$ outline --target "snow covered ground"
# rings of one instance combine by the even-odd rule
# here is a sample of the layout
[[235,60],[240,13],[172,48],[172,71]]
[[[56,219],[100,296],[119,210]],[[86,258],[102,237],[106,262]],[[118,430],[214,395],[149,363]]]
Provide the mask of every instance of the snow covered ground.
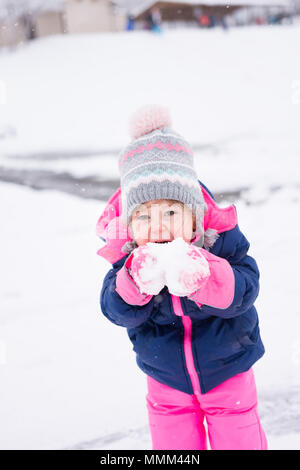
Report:
[[[144,32],[44,38],[26,45],[13,54],[0,53],[0,82],[5,83],[6,99],[0,102],[0,127],[12,126],[17,134],[0,140],[0,168],[44,169],[73,175],[118,178],[117,156],[110,153],[128,143],[127,126],[128,115],[141,104],[154,102],[169,105],[175,127],[195,146],[195,159],[199,178],[214,192],[219,193],[242,189],[241,198],[235,201],[241,228],[251,243],[250,254],[256,257],[261,271],[261,292],[256,304],[260,316],[261,332],[267,353],[255,366],[260,403],[259,409],[271,449],[300,449],[300,333],[298,272],[299,256],[296,248],[300,233],[299,211],[300,205],[299,159],[300,67],[295,48],[300,39],[300,26],[238,28],[230,31],[171,31],[157,37]],[[95,254],[101,242],[95,237],[95,223],[105,203],[76,197],[55,191],[38,191],[0,181],[0,211],[1,215],[0,274],[0,449],[151,449],[145,405],[146,384],[144,375],[137,367],[125,329],[116,327],[101,315],[98,299],[102,280],[110,265]],[[96,153],[85,158],[37,159],[40,153],[69,152]],[[231,203],[224,196],[223,205]]]

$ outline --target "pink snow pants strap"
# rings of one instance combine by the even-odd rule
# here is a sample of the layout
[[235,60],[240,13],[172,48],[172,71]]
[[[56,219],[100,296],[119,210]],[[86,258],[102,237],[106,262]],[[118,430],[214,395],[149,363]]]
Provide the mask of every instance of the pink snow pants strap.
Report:
[[248,370],[229,379],[205,394],[201,394],[198,398],[194,395],[190,395],[174,389],[162,384],[150,377],[147,377],[148,393],[146,398],[153,450],[205,450],[207,446],[207,440],[203,421],[205,416],[207,425],[209,443],[212,450],[267,450],[267,440],[261,424],[257,408],[257,393],[253,370]]
[[133,279],[130,275],[128,271],[132,260],[132,254],[126,261],[121,269],[117,272],[116,281],[116,291],[122,298],[127,304],[141,306],[147,304],[151,299],[153,295],[142,294]]

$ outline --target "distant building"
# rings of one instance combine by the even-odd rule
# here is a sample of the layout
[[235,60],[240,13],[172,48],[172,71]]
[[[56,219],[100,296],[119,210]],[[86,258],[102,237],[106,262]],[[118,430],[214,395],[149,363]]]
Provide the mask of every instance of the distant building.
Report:
[[52,11],[46,10],[37,15],[35,19],[34,31],[35,31],[34,37],[41,37],[56,34],[62,34],[66,32],[65,26],[64,11]]
[[68,33],[73,34],[81,33],[112,32],[124,30],[126,21],[126,15],[116,9],[116,2],[111,0],[63,0],[61,6],[50,9],[46,4],[42,11],[36,12],[32,12],[31,15],[23,15],[19,18],[0,20],[0,46],[11,46],[19,44],[28,40],[55,34],[64,34]]
[[[203,19],[203,26],[209,17],[210,23],[212,19],[217,23],[221,23],[228,16],[240,9],[264,11],[274,7],[281,9],[290,8],[291,4],[291,0],[232,0],[228,1],[224,0],[178,0],[162,1],[140,0],[142,1],[131,2],[131,8],[126,10],[131,14],[135,21],[136,29],[144,29],[150,14],[153,9],[159,9],[161,17],[162,26],[168,28],[173,28],[179,26],[193,26],[201,24]],[[119,0],[125,9],[124,1]]]
[[24,42],[26,39],[26,30],[25,26],[22,21],[21,21],[4,19],[0,21],[0,47],[6,46],[7,47],[11,47],[17,44]]
[[66,32],[69,33],[109,32],[124,30],[126,19],[125,15],[118,15],[115,8],[115,2],[108,0],[66,0],[64,13]]
[[51,34],[64,33],[63,13],[62,8],[52,7],[49,6],[41,11],[33,11],[28,12],[24,9],[23,13],[20,12],[20,16],[18,17],[11,16],[3,17],[0,21],[0,46],[9,46],[13,47],[19,44],[38,37]]
[[240,25],[252,23],[263,24],[267,14],[271,19],[272,23],[280,21],[285,17],[285,10],[291,10],[291,6],[295,0],[229,0],[178,0],[162,1],[144,0],[62,0],[60,6],[49,6],[45,5],[42,10],[24,14],[18,18],[0,18],[0,46],[14,46],[23,42],[37,38],[57,34],[71,34],[124,31],[128,26],[129,15],[134,25],[134,29],[142,29],[149,28],[149,24],[154,18],[159,16],[161,25],[165,28],[200,25],[204,27],[219,24],[225,24],[225,19],[228,24]]

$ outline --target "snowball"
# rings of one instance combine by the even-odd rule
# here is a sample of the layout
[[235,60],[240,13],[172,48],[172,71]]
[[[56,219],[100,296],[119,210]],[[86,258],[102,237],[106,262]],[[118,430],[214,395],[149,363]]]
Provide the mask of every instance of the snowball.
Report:
[[157,295],[166,284],[170,293],[179,296],[185,296],[193,292],[198,288],[201,281],[207,279],[210,273],[208,263],[206,259],[197,248],[187,243],[181,237],[164,244],[148,242],[146,245],[145,256],[141,265],[136,281],[141,291],[148,294]]
[[165,276],[163,270],[159,261],[158,250],[155,250],[155,246],[148,246],[151,245],[158,245],[154,243],[149,243],[144,247],[147,249],[138,252],[140,253],[134,252],[133,260],[137,259],[138,264],[138,268],[134,272],[134,279],[138,286],[141,292],[147,294],[156,295],[162,290],[165,285]]

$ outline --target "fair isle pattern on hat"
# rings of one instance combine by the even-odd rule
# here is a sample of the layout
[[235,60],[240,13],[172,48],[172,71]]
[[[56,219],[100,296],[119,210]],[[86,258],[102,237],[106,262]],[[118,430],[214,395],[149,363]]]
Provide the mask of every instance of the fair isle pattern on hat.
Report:
[[172,150],[179,151],[181,150],[186,153],[191,153],[192,155],[191,149],[185,146],[181,146],[177,143],[173,145],[172,146],[171,142],[164,143],[161,141],[159,141],[155,143],[150,143],[145,146],[145,147],[142,145],[136,149],[133,149],[124,155],[122,159],[119,163],[119,167],[127,158],[134,156],[136,153],[140,154],[148,150],[152,150],[156,148],[160,150],[165,148],[169,151]]
[[154,105],[141,108],[131,119],[132,141],[121,153],[119,157],[119,165],[121,180],[122,206],[122,217],[124,224],[129,224],[131,214],[137,206],[148,201],[158,199],[170,199],[177,200],[190,207],[196,215],[197,231],[201,235],[203,231],[202,226],[203,213],[205,205],[202,193],[193,164],[193,153],[189,144],[176,132],[165,124],[170,124],[170,119],[165,109]]

